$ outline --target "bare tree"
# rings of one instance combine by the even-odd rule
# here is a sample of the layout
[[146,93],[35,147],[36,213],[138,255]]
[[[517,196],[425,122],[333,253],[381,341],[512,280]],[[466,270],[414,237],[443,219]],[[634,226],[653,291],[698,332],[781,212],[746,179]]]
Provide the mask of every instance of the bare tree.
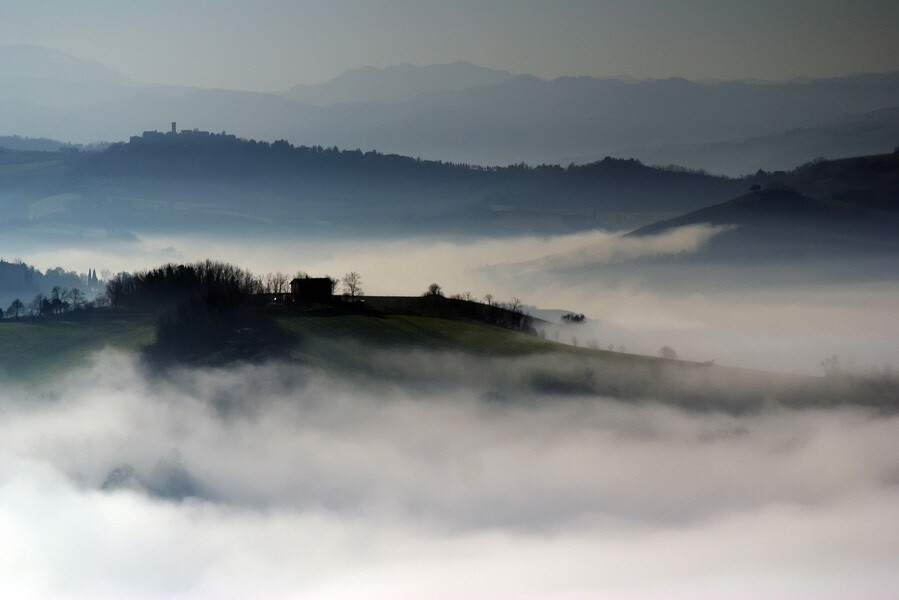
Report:
[[433,283],[429,285],[427,292],[423,295],[428,296],[444,296],[441,286],[436,283]]
[[356,299],[358,297],[363,295],[363,291],[361,287],[361,275],[355,271],[345,274],[341,281],[344,289],[344,293],[349,297],[351,301]]
[[285,293],[288,282],[287,274],[286,276],[283,272],[278,272],[273,275],[274,293]]
[[24,311],[25,307],[21,300],[18,298],[16,298],[7,309],[7,317],[11,312],[14,318],[18,318],[19,314]]
[[664,359],[674,360],[678,357],[675,351],[672,347],[666,345],[659,349],[659,356]]
[[494,296],[489,293],[484,296],[484,302],[489,306],[493,305]]
[[31,315],[42,315],[49,311],[49,300],[42,294],[38,292],[28,307]]
[[68,307],[68,303],[64,299],[68,294],[67,288],[59,286],[54,286],[51,291],[50,306],[50,313],[57,314],[64,311]]
[[285,292],[288,283],[287,276],[281,272],[271,273],[265,275],[264,280],[264,287],[267,293],[279,294]]
[[81,308],[84,304],[85,300],[85,295],[77,288],[71,288],[66,295],[66,299],[70,302],[73,309],[77,309]]

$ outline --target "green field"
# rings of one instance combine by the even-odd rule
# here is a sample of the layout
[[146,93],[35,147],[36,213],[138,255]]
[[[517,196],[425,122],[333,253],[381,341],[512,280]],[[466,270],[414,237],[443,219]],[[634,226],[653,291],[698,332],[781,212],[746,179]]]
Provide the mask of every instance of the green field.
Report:
[[12,162],[0,161],[0,176],[10,175],[14,175],[31,171],[50,169],[63,163],[59,160],[37,160],[33,161]]
[[[289,355],[306,363],[337,368],[355,368],[364,362],[364,356],[346,356],[346,344],[350,343],[375,349],[422,350],[463,352],[496,357],[505,357],[552,353],[575,357],[604,357],[611,360],[646,361],[657,362],[657,359],[561,345],[532,336],[473,321],[423,316],[386,314],[314,314],[276,318],[275,325],[290,335]],[[131,350],[143,350],[155,342],[154,318],[146,315],[131,315],[101,310],[50,317],[0,320],[0,373],[12,378],[30,380],[85,364],[91,354],[106,347]]]
[[107,347],[129,350],[139,350],[153,343],[155,335],[151,320],[146,317],[133,316],[125,317],[98,312],[91,313],[73,313],[56,317],[9,319],[0,320],[0,373],[14,380],[37,382],[66,370],[86,364],[92,354]]

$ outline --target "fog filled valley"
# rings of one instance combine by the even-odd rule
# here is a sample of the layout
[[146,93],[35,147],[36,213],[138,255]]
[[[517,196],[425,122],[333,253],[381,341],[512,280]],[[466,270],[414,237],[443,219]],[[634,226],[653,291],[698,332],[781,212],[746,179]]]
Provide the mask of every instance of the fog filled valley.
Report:
[[[0,247],[5,318],[0,322],[0,441],[0,577],[4,591],[21,598],[204,598],[247,597],[371,598],[824,597],[892,596],[899,545],[897,380],[895,155],[814,163],[788,173],[736,180],[649,169],[633,161],[600,161],[586,180],[570,169],[475,173],[505,183],[473,183],[468,168],[451,167],[450,182],[415,183],[423,191],[475,186],[464,211],[445,200],[412,212],[414,193],[390,206],[364,196],[365,184],[351,184],[345,205],[294,198],[276,209],[294,220],[255,218],[275,205],[255,204],[238,181],[223,204],[210,174],[135,184],[122,175],[43,179],[16,170]],[[188,297],[183,308],[117,305],[111,284],[148,272],[211,258],[236,265],[284,287],[293,273],[334,276],[338,294],[323,304],[241,312],[217,321],[213,295]],[[437,285],[437,302],[519,307],[533,318],[520,332],[455,317],[378,309],[378,297],[426,298]],[[508,188],[558,194],[554,209],[490,205]],[[652,195],[683,186],[685,176],[709,197],[683,193],[662,212]],[[155,207],[107,210],[134,192],[162,199]],[[208,193],[207,205],[172,200],[182,184],[192,198]],[[598,189],[604,200],[584,219],[584,198]],[[345,287],[347,271],[358,275],[353,299]],[[663,181],[639,191],[647,173]],[[640,174],[618,180],[622,167]]]
[[[897,336],[891,317],[897,292],[893,282],[713,288],[697,266],[679,266],[694,277],[682,288],[601,274],[616,266],[638,272],[645,257],[689,257],[720,232],[707,226],[638,240],[604,232],[463,242],[407,240],[241,246],[202,238],[141,238],[121,245],[118,260],[150,269],[166,252],[184,260],[202,252],[288,270],[299,255],[313,273],[337,272],[350,263],[363,272],[366,293],[420,293],[432,279],[421,264],[440,265],[444,290],[491,290],[499,299],[525,288],[524,301],[546,307],[583,307],[591,315],[581,324],[561,324],[557,311],[530,310],[551,320],[534,322],[543,336],[466,329],[427,317],[309,312],[277,319],[297,336],[289,353],[212,365],[148,360],[156,321],[94,310],[0,322],[0,357],[5,365],[0,397],[1,580],[15,597],[192,597],[435,598],[758,597],[887,597],[896,592],[894,570],[899,530],[897,383],[889,367]],[[137,331],[80,342],[71,338],[111,319],[137,318]],[[79,269],[102,259],[97,247],[87,246],[70,264]],[[663,343],[700,364],[651,357]],[[795,375],[726,368],[727,364]],[[53,263],[56,250],[35,256]]]
[[781,3],[761,11],[729,4],[637,3],[418,3],[413,11],[392,3],[167,3],[164,8],[52,2],[0,17],[0,597],[27,599],[579,599],[882,599],[899,597],[899,238],[899,11],[877,2]]
[[[365,232],[365,213],[335,206],[324,221],[264,222],[227,212],[201,177],[191,194],[210,193],[209,207],[182,211],[165,199],[150,218],[102,209],[127,194],[128,181],[94,177],[49,210],[22,220],[13,201],[0,243],[5,318],[0,321],[0,576],[3,591],[19,598],[220,598],[233,597],[385,598],[810,597],[845,598],[894,596],[899,533],[898,381],[892,369],[898,360],[894,156],[844,163],[818,162],[787,175],[809,195],[759,179],[713,181],[736,199],[660,213],[624,202],[635,183],[605,190],[607,212],[585,222],[579,216],[508,210],[479,228],[478,200],[456,215],[441,208],[420,219],[392,220],[408,203],[388,209],[367,200],[373,228]],[[344,280],[325,304],[216,314],[215,295],[195,296],[180,307],[118,304],[111,286],[164,264],[184,265],[212,257],[257,273],[304,273]],[[442,314],[428,315],[378,309],[377,298],[431,294],[437,303],[518,306],[534,318],[524,333]],[[14,194],[68,193],[65,175],[40,192],[26,179]],[[856,196],[844,196],[831,174],[850,164]],[[526,169],[510,177],[524,190],[544,175]],[[359,298],[347,299],[346,272],[356,273]],[[76,286],[88,294],[80,300],[64,291]],[[10,311],[21,296],[22,315]]]
[[325,598],[466,597],[471,596],[592,598],[597,596],[754,597],[771,593],[836,598],[889,596],[896,590],[892,558],[897,553],[897,418],[860,408],[794,409],[775,405],[745,414],[679,409],[647,398],[635,403],[611,397],[522,393],[503,399],[492,398],[484,387],[448,384],[420,386],[337,377],[285,363],[178,369],[161,376],[146,372],[131,354],[108,351],[39,390],[3,387],[0,454],[4,588],[19,597],[278,597],[284,594]]

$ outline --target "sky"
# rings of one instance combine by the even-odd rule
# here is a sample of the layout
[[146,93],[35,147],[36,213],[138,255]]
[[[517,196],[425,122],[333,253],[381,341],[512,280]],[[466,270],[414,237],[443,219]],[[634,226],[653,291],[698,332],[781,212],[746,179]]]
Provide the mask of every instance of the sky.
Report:
[[5,3],[0,8],[0,44],[34,44],[98,62],[139,82],[262,91],[284,90],[299,83],[317,83],[362,66],[386,67],[406,62],[421,65],[466,60],[483,66],[551,78],[567,75],[656,77],[785,79],[802,76],[831,76],[862,72],[885,72],[899,69],[899,7],[889,0],[702,1],[628,0],[595,1],[463,0],[452,2],[425,0],[335,0],[327,3],[303,0],[160,0],[152,2],[118,2],[111,0],[50,1]]

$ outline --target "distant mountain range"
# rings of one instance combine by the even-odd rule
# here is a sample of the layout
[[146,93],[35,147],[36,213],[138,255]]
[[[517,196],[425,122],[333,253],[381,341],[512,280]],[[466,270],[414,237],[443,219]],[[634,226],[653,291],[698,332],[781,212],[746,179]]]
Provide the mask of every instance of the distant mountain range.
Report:
[[478,67],[467,63],[358,69],[321,84],[297,86],[282,93],[257,93],[137,84],[99,65],[37,47],[0,47],[0,134],[50,138],[81,143],[126,139],[136,131],[158,129],[175,120],[183,127],[217,131],[226,130],[251,139],[286,139],[294,143],[380,151],[484,165],[592,162],[608,155],[637,157],[647,162],[686,164],[733,175],[798,164],[819,156],[830,157],[891,151],[898,139],[899,72],[779,83],[729,81],[700,83],[681,79],[643,80],[564,77],[550,81]]
[[802,160],[823,157],[833,158],[876,153],[896,147],[899,139],[899,106],[841,118],[815,127],[797,128],[769,135],[709,143],[664,145],[629,149],[626,155],[638,156],[648,163],[664,165],[672,163],[688,167],[705,169],[713,173],[736,173],[744,171],[739,165],[755,165],[766,171],[789,170]]
[[25,80],[67,82],[102,82],[113,85],[126,86],[134,84],[128,78],[95,62],[70,56],[58,51],[31,45],[0,46],[0,73],[5,80]]
[[408,101],[423,93],[456,90],[474,86],[487,86],[499,84],[511,79],[515,76],[508,72],[480,67],[467,62],[461,61],[442,65],[418,66],[407,64],[380,69],[372,67],[365,67],[348,71],[325,83],[309,85],[298,85],[285,92],[284,96],[301,103],[319,106],[352,103],[391,103]]

